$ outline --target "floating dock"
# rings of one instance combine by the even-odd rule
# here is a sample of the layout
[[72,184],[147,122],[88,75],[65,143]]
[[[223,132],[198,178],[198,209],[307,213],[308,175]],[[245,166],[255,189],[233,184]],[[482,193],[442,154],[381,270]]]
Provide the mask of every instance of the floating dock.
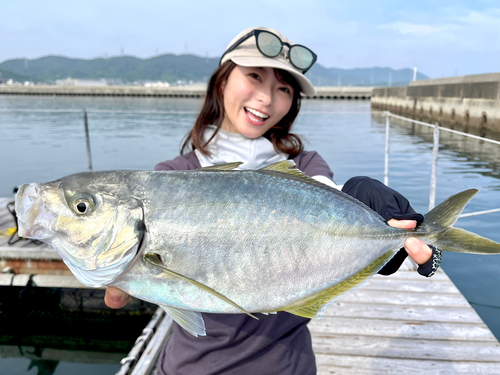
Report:
[[[500,343],[442,269],[431,278],[427,279],[417,274],[414,265],[407,260],[400,271],[390,276],[375,275],[372,279],[334,301],[319,320],[314,319],[309,323],[319,375],[336,374],[428,373],[435,374],[500,374]],[[22,274],[0,274],[0,285],[26,285],[30,275],[37,272],[37,266],[42,271],[31,279],[37,286],[58,287],[84,287],[71,275],[55,252],[45,245],[35,245],[29,241],[21,240],[12,245],[7,244],[8,237],[2,236],[0,240],[0,268],[12,267],[25,263]],[[138,341],[141,347],[136,347],[123,362],[124,366],[119,374],[150,374],[158,354],[168,337],[171,320],[159,310],[150,324],[144,331],[143,339]],[[15,225],[12,216],[5,206],[13,199],[0,198],[0,232]],[[47,272],[53,265],[54,271]]]

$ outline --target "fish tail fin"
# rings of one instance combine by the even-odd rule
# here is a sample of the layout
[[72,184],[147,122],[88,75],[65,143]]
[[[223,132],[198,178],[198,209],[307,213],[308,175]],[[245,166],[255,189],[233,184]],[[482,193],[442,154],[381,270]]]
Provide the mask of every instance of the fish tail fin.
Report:
[[462,229],[452,227],[458,219],[464,208],[472,198],[478,191],[477,189],[469,189],[456,194],[450,197],[442,203],[424,215],[424,221],[421,227],[418,231],[422,230],[428,233],[436,232],[437,236],[433,244],[441,250],[446,251],[476,254],[500,254],[500,243],[488,239]]
[[435,245],[439,250],[475,254],[500,254],[500,244],[494,241],[459,228],[448,228],[440,235],[435,243]]
[[458,219],[464,208],[477,193],[478,189],[469,189],[453,195],[424,215],[424,223],[434,226],[445,227],[452,227]]

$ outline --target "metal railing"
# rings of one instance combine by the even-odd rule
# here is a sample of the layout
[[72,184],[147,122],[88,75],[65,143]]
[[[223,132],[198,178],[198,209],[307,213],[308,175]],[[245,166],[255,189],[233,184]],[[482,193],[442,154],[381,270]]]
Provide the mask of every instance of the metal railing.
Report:
[[[429,210],[435,207],[436,186],[437,176],[437,167],[439,148],[440,131],[444,131],[491,143],[500,145],[500,141],[493,140],[470,134],[439,126],[438,121],[434,124],[430,124],[394,114],[388,111],[385,111],[386,121],[385,132],[386,130],[385,138],[386,142],[385,149],[385,159],[384,182],[385,185],[389,186],[389,160],[390,126],[390,119],[391,117],[432,128],[434,129],[433,138],[432,164],[430,190],[429,203]],[[496,212],[500,212],[500,208],[493,209],[463,214],[459,216],[460,218],[474,216]]]

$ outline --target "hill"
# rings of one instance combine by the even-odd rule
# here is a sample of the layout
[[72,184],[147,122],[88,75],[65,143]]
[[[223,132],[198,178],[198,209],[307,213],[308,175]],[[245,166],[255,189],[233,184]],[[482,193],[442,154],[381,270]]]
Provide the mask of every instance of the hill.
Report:
[[[162,81],[172,83],[179,81],[207,82],[211,74],[219,64],[219,58],[209,58],[186,54],[182,55],[165,54],[146,59],[129,56],[89,59],[77,59],[60,56],[48,56],[35,59],[12,59],[0,63],[1,80],[13,79],[19,81],[30,80],[37,83],[54,83],[59,79],[71,78],[86,79],[106,79],[116,83],[131,83],[139,81]],[[340,69],[334,68],[325,68],[318,63],[306,74],[315,86],[388,86],[391,81],[393,86],[400,85],[406,85],[411,81],[413,73],[412,69],[395,70],[387,68]],[[417,79],[424,79],[428,77],[419,73]]]

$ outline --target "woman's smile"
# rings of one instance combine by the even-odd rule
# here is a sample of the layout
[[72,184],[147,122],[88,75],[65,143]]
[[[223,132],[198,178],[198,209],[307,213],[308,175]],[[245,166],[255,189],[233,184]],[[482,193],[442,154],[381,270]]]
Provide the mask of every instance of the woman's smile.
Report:
[[270,117],[269,115],[265,113],[252,108],[246,107],[245,106],[245,111],[248,121],[253,124],[257,126],[259,126],[264,125],[264,124]]

